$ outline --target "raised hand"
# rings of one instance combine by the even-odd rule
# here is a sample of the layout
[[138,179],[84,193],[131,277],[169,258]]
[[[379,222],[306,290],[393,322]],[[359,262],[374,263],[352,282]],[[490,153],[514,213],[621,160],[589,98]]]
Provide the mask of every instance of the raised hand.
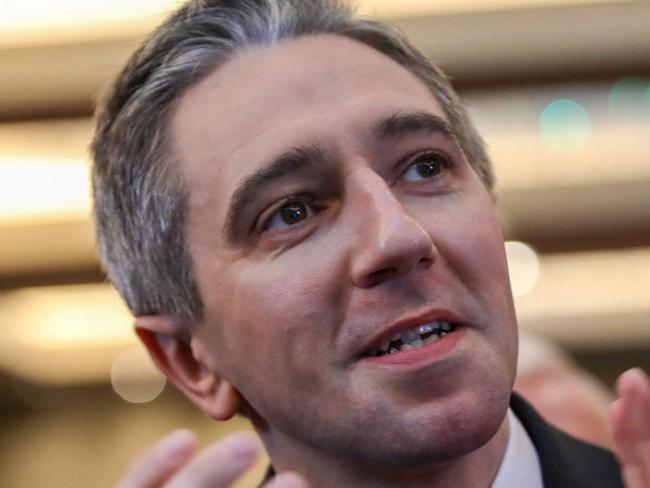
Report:
[[[172,432],[155,445],[136,462],[117,488],[229,488],[254,463],[260,448],[252,434],[242,433],[235,434],[208,447],[201,452],[197,452],[197,441],[194,434],[186,429]],[[307,488],[306,482],[295,473],[281,473],[263,488]]]
[[639,367],[627,371],[618,378],[616,390],[618,398],[612,405],[610,409],[610,415],[615,451],[622,465],[622,473],[627,488],[650,488],[650,382],[646,374]]

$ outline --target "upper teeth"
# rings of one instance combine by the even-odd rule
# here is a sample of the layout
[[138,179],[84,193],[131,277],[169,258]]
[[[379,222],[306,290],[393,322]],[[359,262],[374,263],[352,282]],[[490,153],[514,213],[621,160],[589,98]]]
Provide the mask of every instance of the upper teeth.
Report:
[[367,356],[375,356],[418,348],[437,341],[453,329],[453,325],[445,321],[434,321],[427,324],[421,325],[397,334],[382,343],[379,348],[375,348],[368,351]]

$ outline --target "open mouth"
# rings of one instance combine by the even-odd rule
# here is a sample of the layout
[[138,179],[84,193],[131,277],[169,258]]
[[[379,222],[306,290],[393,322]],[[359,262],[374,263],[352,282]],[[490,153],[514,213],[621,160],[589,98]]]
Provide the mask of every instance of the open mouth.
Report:
[[452,323],[444,321],[433,321],[433,322],[412,328],[397,334],[382,343],[379,347],[373,348],[362,354],[362,357],[378,357],[389,354],[420,348],[438,341],[448,334],[453,332],[457,326]]

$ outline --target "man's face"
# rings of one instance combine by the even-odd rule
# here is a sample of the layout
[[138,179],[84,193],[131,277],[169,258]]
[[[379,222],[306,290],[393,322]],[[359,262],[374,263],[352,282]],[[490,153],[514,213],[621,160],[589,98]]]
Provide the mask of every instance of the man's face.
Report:
[[[462,154],[439,104],[420,80],[392,60],[364,45],[336,36],[316,36],[251,50],[227,63],[183,95],[172,119],[171,131],[190,195],[186,237],[205,308],[205,318],[194,329],[193,346],[201,361],[235,386],[287,449],[300,449],[354,460],[417,463],[433,455],[445,459],[473,450],[488,440],[501,424],[513,381],[516,351],[516,328],[502,239],[493,199]],[[447,322],[454,329],[445,335],[433,333]]]

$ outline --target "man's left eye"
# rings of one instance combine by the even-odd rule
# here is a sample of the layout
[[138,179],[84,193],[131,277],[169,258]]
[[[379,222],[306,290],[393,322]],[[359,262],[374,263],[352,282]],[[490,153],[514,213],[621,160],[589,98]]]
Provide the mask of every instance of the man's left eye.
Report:
[[409,182],[420,181],[424,179],[430,179],[439,176],[443,171],[449,167],[449,159],[445,156],[436,152],[428,152],[419,155],[412,161],[402,175],[402,180]]

